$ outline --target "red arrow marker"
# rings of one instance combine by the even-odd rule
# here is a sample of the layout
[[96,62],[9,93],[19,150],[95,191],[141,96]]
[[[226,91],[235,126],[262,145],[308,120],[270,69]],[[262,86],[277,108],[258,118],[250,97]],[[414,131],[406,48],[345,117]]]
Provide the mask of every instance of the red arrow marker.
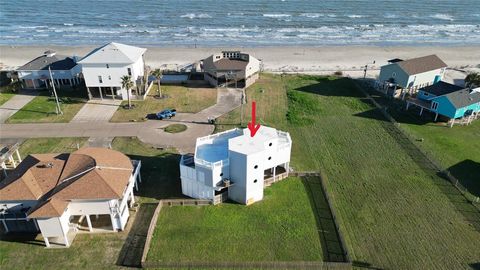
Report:
[[254,100],[252,103],[252,121],[248,123],[248,129],[249,129],[251,133],[251,137],[254,137],[256,133],[259,129],[261,125],[260,124],[256,124],[256,103]]

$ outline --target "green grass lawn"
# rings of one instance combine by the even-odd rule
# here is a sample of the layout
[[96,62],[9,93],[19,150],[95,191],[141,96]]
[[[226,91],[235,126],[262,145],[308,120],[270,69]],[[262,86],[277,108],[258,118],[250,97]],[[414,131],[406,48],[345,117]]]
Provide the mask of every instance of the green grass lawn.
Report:
[[[264,75],[258,84],[247,90],[248,103],[256,99],[258,113],[262,123],[289,131],[293,139],[292,166],[297,170],[322,170],[327,178],[327,189],[332,198],[346,242],[355,264],[394,269],[464,269],[480,261],[480,230],[478,226],[480,216],[451,185],[417,162],[391,132],[391,126],[364,98],[349,79],[343,78],[308,76],[282,76]],[[239,108],[230,114],[218,119],[217,131],[230,128],[239,123]],[[244,108],[248,116],[250,110],[249,105]]]
[[5,93],[1,92],[0,95],[0,106],[2,105],[15,95],[14,93]]
[[311,209],[310,202],[301,180],[292,178],[276,184],[265,190],[265,196],[264,200],[247,207],[239,204],[227,203],[216,206],[194,207],[165,207],[161,210],[148,257],[149,263],[162,262],[233,262],[256,261],[323,261],[322,247],[316,226],[315,217]]
[[164,128],[164,131],[170,133],[179,133],[185,131],[187,128],[187,126],[182,124],[171,124]]
[[56,105],[55,98],[51,96],[49,91],[42,91],[39,96],[36,97],[6,121],[8,123],[34,123],[57,122],[69,122],[83,106],[86,101],[84,88],[76,88],[78,89],[61,90],[57,90],[61,108],[64,114],[56,114]]
[[[122,107],[120,107],[109,121],[114,122],[143,121],[146,115],[151,113],[155,113],[165,109],[173,108],[179,112],[190,113],[195,113],[215,104],[217,95],[216,89],[212,88],[190,88],[182,86],[170,86],[172,85],[161,86],[162,94],[168,98],[157,99],[153,97],[157,94],[157,85],[153,85],[148,97],[143,101],[134,101],[131,103],[135,105],[134,109],[127,110]],[[121,104],[127,104],[125,101]]]
[[404,105],[397,102],[393,103],[389,100],[380,97],[374,93],[374,97],[381,103],[390,107],[389,111],[395,119],[400,123],[400,127],[416,139],[415,143],[435,159],[445,169],[447,169],[474,195],[480,198],[480,121],[474,121],[471,125],[465,126],[456,125],[452,128],[448,128],[443,122],[434,123],[431,115],[426,112],[423,117],[419,117],[418,112],[411,108],[407,113],[404,109]]

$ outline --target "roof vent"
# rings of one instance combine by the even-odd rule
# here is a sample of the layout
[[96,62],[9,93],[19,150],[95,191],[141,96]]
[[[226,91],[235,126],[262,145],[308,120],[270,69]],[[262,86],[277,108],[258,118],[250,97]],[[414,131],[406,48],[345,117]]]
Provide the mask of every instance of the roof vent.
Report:
[[44,55],[48,57],[51,57],[55,55],[56,53],[57,52],[50,50],[48,50],[44,52]]
[[50,162],[46,164],[41,164],[36,167],[40,168],[51,168],[53,167],[53,163]]

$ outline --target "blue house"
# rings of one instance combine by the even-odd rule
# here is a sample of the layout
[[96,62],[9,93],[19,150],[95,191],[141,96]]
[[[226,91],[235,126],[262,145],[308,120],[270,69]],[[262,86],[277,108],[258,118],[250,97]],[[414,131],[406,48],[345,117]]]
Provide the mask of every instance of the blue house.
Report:
[[419,89],[416,98],[408,99],[407,102],[407,111],[409,106],[413,104],[421,108],[420,115],[422,114],[424,109],[428,110],[435,113],[435,122],[440,114],[451,119],[457,119],[466,118],[470,121],[477,118],[480,114],[480,88],[473,89],[465,88],[441,81],[429,86]]

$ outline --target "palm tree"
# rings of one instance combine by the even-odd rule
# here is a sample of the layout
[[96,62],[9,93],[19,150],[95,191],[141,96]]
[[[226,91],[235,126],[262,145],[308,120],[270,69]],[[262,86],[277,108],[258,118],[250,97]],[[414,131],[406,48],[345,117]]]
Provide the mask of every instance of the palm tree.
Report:
[[475,72],[467,75],[465,79],[465,86],[468,87],[474,88],[475,87],[480,87],[480,73],[475,73]]
[[133,83],[131,79],[131,76],[125,75],[121,77],[121,79],[122,87],[126,89],[127,91],[128,105],[128,109],[132,108],[131,107],[130,90],[131,89],[133,88]]
[[162,71],[160,69],[156,69],[150,74],[156,78],[158,85],[157,93],[159,98],[162,98],[161,90],[160,86],[160,82],[163,76]]

